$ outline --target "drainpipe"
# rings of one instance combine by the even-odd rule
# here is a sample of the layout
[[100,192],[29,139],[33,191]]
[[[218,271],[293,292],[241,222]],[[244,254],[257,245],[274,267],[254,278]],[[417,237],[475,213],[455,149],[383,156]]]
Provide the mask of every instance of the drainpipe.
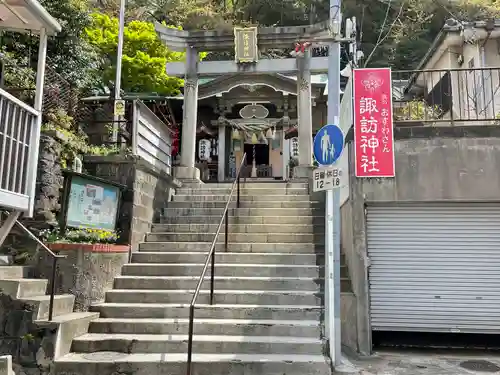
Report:
[[480,58],[481,64],[480,68],[486,68],[486,63],[485,46],[489,39],[491,35],[491,30],[489,30],[486,37],[480,47]]
[[[487,87],[486,82],[491,79],[491,71],[488,71],[486,79],[485,74],[484,68],[487,68],[486,59],[485,46],[489,39],[492,33],[492,29],[487,29],[487,33],[486,37],[480,47],[480,64],[482,80],[483,89],[481,94],[483,101],[483,106],[482,110],[486,116],[486,112],[489,112],[488,108],[490,104],[493,99],[493,91],[488,96],[486,93]],[[493,116],[495,116],[495,108],[492,108]]]

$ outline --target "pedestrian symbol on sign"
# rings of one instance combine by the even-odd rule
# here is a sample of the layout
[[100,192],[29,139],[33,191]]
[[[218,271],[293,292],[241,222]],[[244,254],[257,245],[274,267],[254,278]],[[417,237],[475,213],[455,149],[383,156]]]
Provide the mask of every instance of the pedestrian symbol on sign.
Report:
[[339,158],[342,153],[344,145],[344,136],[342,131],[337,125],[327,125],[319,130],[314,139],[313,149],[315,158],[319,164],[325,166],[334,164]]
[[323,160],[328,160],[329,158],[333,158],[335,152],[335,148],[334,147],[331,143],[330,138],[327,131],[325,130],[324,129],[323,134],[323,135],[321,139],[321,145]]

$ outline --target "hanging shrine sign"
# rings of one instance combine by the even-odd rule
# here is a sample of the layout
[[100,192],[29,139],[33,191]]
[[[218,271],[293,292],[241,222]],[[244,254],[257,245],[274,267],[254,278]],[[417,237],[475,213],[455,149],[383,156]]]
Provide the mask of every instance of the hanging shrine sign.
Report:
[[258,61],[258,52],[257,39],[258,27],[238,28],[234,28],[235,42],[235,61],[238,63],[253,63]]
[[210,158],[211,148],[211,144],[210,140],[206,139],[201,139],[199,142],[198,158],[202,161],[208,161]]
[[355,177],[395,177],[395,169],[394,139],[393,122],[391,68],[355,69],[353,75],[354,121],[355,165]]
[[292,157],[297,158],[299,155],[299,141],[297,137],[295,137],[291,139],[291,151]]

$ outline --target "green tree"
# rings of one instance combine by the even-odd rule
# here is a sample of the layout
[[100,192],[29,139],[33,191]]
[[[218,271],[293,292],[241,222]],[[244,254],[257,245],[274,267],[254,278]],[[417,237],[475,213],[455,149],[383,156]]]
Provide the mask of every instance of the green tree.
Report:
[[[449,17],[462,21],[481,20],[500,17],[500,0],[374,0],[343,0],[343,17],[357,16],[358,30],[362,31],[361,47],[366,57],[371,56],[367,66],[390,66],[396,69],[411,69],[416,67]],[[329,13],[328,2],[313,0],[137,0],[128,0],[128,14],[150,20],[158,20],[187,29],[214,29],[231,28],[235,25],[257,24],[268,26],[275,25],[280,26],[303,25],[326,20]],[[231,58],[225,55],[218,57],[216,53],[212,53],[211,59]],[[117,0],[94,0],[114,4]],[[287,50],[282,53],[275,56],[288,56]]]
[[90,16],[91,10],[87,0],[43,0],[41,2],[48,12],[60,22],[63,30],[57,35],[49,40],[48,55],[50,59],[51,66],[67,80],[79,87],[84,88],[94,85],[97,78],[96,71],[98,64],[98,57],[95,51],[82,36],[85,29],[91,25],[92,20]]
[[[447,19],[454,18],[459,21],[464,22],[496,18],[500,16],[500,2],[496,0],[456,0],[452,2],[443,0],[395,0],[388,2],[377,1],[363,8],[361,0],[347,0],[345,4],[349,15],[357,15],[358,21],[362,20],[363,38],[362,47],[366,56],[373,55],[368,62],[368,66],[391,66],[395,69],[411,69],[417,66],[444,25]],[[384,42],[376,44],[380,34]]]
[[[178,93],[183,83],[182,79],[168,76],[165,69],[166,63],[173,61],[183,61],[184,53],[174,52],[165,47],[157,35],[153,23],[145,21],[132,21],[125,25],[124,34],[124,40],[122,74],[122,89],[126,92],[140,92],[155,93],[163,95],[173,95]],[[93,24],[85,30],[86,40],[97,49],[103,58],[100,68],[103,84],[109,88],[113,87],[116,70],[116,62],[119,24],[117,18],[101,13],[92,13]]]
[[[96,77],[96,61],[98,57],[92,47],[81,36],[86,28],[91,24],[90,11],[86,0],[40,0],[45,9],[62,25],[62,31],[55,36],[49,38],[47,55],[49,59],[48,64],[64,77],[69,83],[80,88],[84,88],[94,84]],[[26,61],[26,67],[36,68],[38,44],[38,38],[32,35],[9,32],[4,32],[1,41],[3,51],[11,54],[11,58]],[[6,64],[12,62],[3,60]]]

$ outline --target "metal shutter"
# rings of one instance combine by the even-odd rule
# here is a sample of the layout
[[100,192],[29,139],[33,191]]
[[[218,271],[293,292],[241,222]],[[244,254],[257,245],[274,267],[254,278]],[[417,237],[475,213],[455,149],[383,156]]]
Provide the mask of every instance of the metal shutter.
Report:
[[382,331],[456,332],[479,333],[500,333],[500,204],[472,203],[436,204],[428,203],[424,205],[367,206],[367,231],[368,253],[370,260],[369,276],[370,294],[370,313],[372,329]]

